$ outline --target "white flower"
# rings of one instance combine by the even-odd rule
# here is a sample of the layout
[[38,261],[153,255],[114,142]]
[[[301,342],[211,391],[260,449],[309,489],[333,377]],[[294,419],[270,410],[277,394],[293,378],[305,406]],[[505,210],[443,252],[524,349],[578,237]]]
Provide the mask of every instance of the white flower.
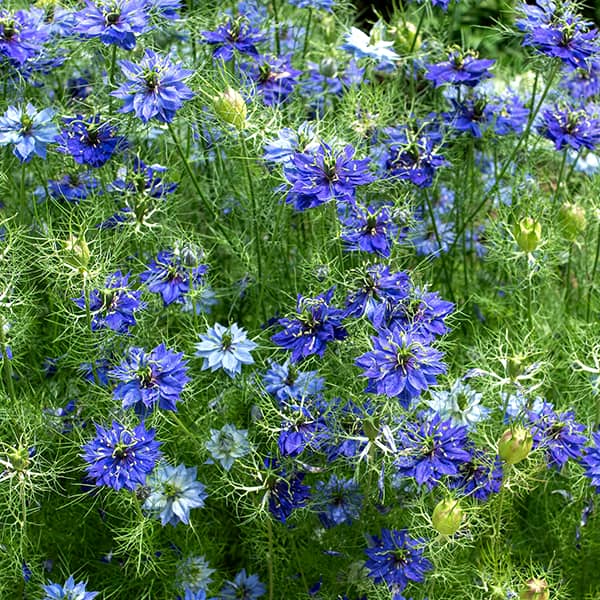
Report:
[[391,48],[394,42],[380,40],[372,43],[370,37],[358,28],[352,27],[350,32],[345,35],[345,43],[340,47],[355,54],[358,58],[369,57],[381,61],[392,61],[397,60],[401,57]]

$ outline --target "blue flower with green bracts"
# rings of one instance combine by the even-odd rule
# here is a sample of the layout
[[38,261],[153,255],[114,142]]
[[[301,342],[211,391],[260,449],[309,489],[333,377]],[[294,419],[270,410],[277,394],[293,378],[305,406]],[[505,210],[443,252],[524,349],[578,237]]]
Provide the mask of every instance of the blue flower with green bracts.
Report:
[[256,574],[247,575],[245,569],[242,569],[235,577],[233,581],[226,582],[220,593],[220,600],[256,600],[264,595],[267,591],[265,586]]
[[205,446],[214,460],[219,462],[225,470],[229,471],[235,460],[247,455],[250,451],[250,444],[248,440],[248,434],[247,430],[238,430],[233,424],[226,424],[219,430],[211,429],[211,438],[206,442]]
[[82,582],[75,583],[73,576],[69,576],[65,584],[51,583],[43,586],[43,589],[46,594],[42,600],[93,600],[100,592],[90,592],[86,591],[86,584]]

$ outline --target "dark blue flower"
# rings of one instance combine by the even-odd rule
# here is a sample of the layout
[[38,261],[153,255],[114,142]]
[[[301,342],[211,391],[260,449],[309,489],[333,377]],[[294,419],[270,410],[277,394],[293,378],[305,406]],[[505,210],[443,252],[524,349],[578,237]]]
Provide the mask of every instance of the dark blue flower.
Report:
[[0,54],[5,56],[16,65],[21,66],[27,61],[37,56],[40,52],[43,45],[50,37],[48,28],[45,22],[45,11],[37,8],[32,8],[28,10],[18,10],[13,13],[6,10],[0,10]]
[[[60,180],[48,180],[48,192],[51,198],[58,200],[64,200],[76,204],[86,199],[92,190],[97,188],[99,183],[97,179],[88,173],[72,173],[63,176]],[[42,187],[42,193],[44,192]]]
[[344,340],[347,336],[347,332],[342,323],[345,311],[329,306],[335,289],[331,289],[313,299],[298,295],[296,307],[297,317],[293,318],[282,318],[277,321],[284,329],[271,337],[276,344],[292,351],[291,360],[297,362],[313,354],[323,357],[328,343],[335,340]]
[[173,193],[177,188],[177,183],[166,182],[162,179],[161,174],[167,171],[167,167],[162,166],[158,164],[146,165],[139,157],[135,157],[132,166],[111,184],[111,189],[124,194],[128,192],[137,195],[143,194],[151,198],[162,199],[168,194]]
[[496,61],[492,59],[478,59],[476,54],[472,52],[463,53],[462,51],[458,50],[449,53],[448,60],[440,63],[428,65],[425,77],[433,82],[436,87],[449,83],[455,85],[464,85],[470,87],[476,86],[480,82],[493,76],[488,70]]
[[540,133],[555,143],[556,150],[561,150],[564,146],[569,146],[577,151],[584,147],[590,150],[594,150],[600,141],[600,119],[590,116],[587,110],[582,109],[568,108],[561,110],[556,107],[552,110],[547,110],[542,113],[543,122],[540,127]]
[[269,162],[288,164],[290,163],[295,153],[309,153],[318,149],[319,145],[319,141],[313,126],[309,123],[305,121],[295,130],[288,128],[284,128],[278,132],[278,138],[267,142],[264,149],[264,159]]
[[140,281],[146,284],[150,292],[161,294],[164,305],[167,306],[175,302],[183,303],[186,295],[193,289],[200,287],[203,283],[203,277],[208,270],[208,266],[201,264],[189,266],[185,263],[181,253],[170,250],[159,251],[156,260],[152,260],[148,266],[148,270],[144,271],[140,276]]
[[177,63],[172,62],[169,56],[162,56],[147,48],[140,62],[136,64],[126,60],[118,61],[126,80],[118,89],[110,94],[124,101],[123,105],[119,111],[123,113],[135,112],[136,116],[146,123],[153,118],[164,123],[172,122],[176,113],[183,105],[184,101],[191,99],[194,94],[183,81],[194,73],[193,71],[184,69]]
[[329,433],[328,438],[324,440],[323,446],[329,462],[339,458],[352,459],[357,457],[364,449],[368,441],[364,431],[364,422],[370,420],[373,412],[373,406],[367,401],[361,407],[351,400],[345,401],[339,398],[334,398],[329,403],[328,409],[323,413],[323,420]]
[[353,200],[357,186],[371,183],[375,179],[369,172],[370,159],[352,160],[356,150],[349,144],[341,152],[337,153],[328,145],[324,141],[314,153],[295,153],[290,162],[284,166],[284,174],[290,185],[286,201],[294,204],[295,208],[300,211],[318,206],[331,200]]
[[473,454],[470,460],[462,463],[458,465],[458,474],[450,479],[447,484],[451,488],[458,488],[460,492],[466,496],[471,496],[481,501],[486,501],[492,493],[500,493],[503,477],[502,460],[497,456],[492,456],[479,449],[473,449]]
[[64,118],[65,127],[56,138],[58,145],[57,150],[65,154],[70,154],[77,163],[97,167],[104,165],[112,156],[115,152],[124,149],[127,145],[124,137],[117,135],[117,128],[106,122],[102,122],[100,114],[86,119],[79,114],[74,118]]
[[238,18],[234,19],[229,19],[224,23],[218,26],[215,31],[201,31],[202,41],[213,46],[213,56],[218,59],[229,61],[234,57],[234,52],[255,56],[259,54],[256,45],[264,41],[265,37],[259,30],[255,28],[244,18]]
[[146,31],[148,17],[145,0],[98,0],[96,4],[91,0],[86,0],[86,7],[76,14],[77,21],[73,31],[88,39],[97,37],[105,44],[114,44],[126,50],[132,50],[136,44],[136,36]]
[[438,485],[443,476],[458,476],[460,466],[472,460],[472,453],[467,439],[468,428],[463,425],[454,425],[451,419],[441,420],[439,414],[434,414],[433,418],[428,415],[420,422],[405,421],[398,435],[398,452],[394,465],[399,475],[407,477],[413,477],[418,485],[424,485],[430,490]]
[[591,479],[591,485],[595,488],[597,493],[600,493],[600,431],[592,432],[592,439],[593,445],[586,448],[584,457],[581,460],[582,464],[586,467],[585,476]]
[[576,69],[568,70],[561,82],[561,87],[566,89],[574,100],[582,102],[594,97],[600,95],[600,60],[589,59],[586,64]]
[[157,406],[162,409],[176,411],[176,404],[181,398],[181,394],[185,386],[191,380],[187,375],[187,361],[183,359],[183,353],[176,353],[167,349],[165,344],[161,344],[148,353],[140,347],[133,347],[129,349],[127,357],[120,365],[109,372],[110,377],[120,382],[113,391],[114,398],[122,400],[123,408],[133,407],[137,412],[144,415],[150,413]]
[[371,547],[366,549],[367,560],[364,565],[369,571],[368,575],[373,578],[375,583],[385,583],[396,591],[401,592],[411,582],[423,582],[425,578],[425,573],[433,568],[431,562],[423,556],[423,548],[425,543],[423,539],[414,539],[409,536],[406,529],[400,530],[381,529],[381,537],[373,536],[373,543]]
[[310,487],[303,484],[305,474],[301,472],[294,472],[288,475],[284,469],[280,467],[277,461],[268,457],[265,461],[265,465],[270,471],[266,480],[267,494],[269,509],[272,515],[277,518],[280,522],[285,523],[292,513],[294,509],[305,507],[310,499]]
[[356,480],[339,478],[333,474],[327,483],[321,481],[316,484],[315,491],[315,499],[313,508],[318,511],[320,520],[327,529],[336,525],[349,524],[360,518],[363,496],[360,492],[360,488]]
[[321,443],[326,436],[326,429],[322,420],[317,410],[305,406],[292,405],[287,408],[285,419],[281,426],[278,442],[278,445],[281,456],[295,457],[308,449],[315,451],[319,449]]
[[256,574],[247,575],[244,568],[235,576],[233,581],[227,581],[221,590],[220,595],[220,600],[256,600],[264,595],[267,590],[265,586]]
[[395,326],[390,329],[381,329],[376,336],[371,338],[373,343],[373,350],[364,354],[356,360],[355,364],[363,369],[362,376],[369,379],[366,391],[398,398],[403,405],[407,407],[412,399],[417,397],[430,386],[437,384],[437,376],[446,372],[446,365],[441,362],[442,353],[430,346],[427,339]]
[[110,384],[108,373],[111,368],[111,363],[106,359],[99,359],[94,361],[94,363],[81,363],[79,366],[79,370],[84,379],[90,383],[97,383],[105,388]]
[[267,55],[263,55],[257,58],[255,62],[247,63],[242,66],[243,70],[255,87],[258,94],[262,96],[264,104],[268,106],[272,106],[286,102],[298,83],[297,77],[303,72],[293,68],[290,61],[292,57],[286,56],[278,57]]
[[143,423],[131,430],[114,420],[111,429],[96,424],[96,437],[81,447],[84,451],[83,458],[88,464],[87,469],[88,476],[99,486],[106,485],[118,491],[123,488],[132,491],[139,485],[144,485],[148,474],[153,470],[162,453],[158,450],[160,442],[154,440],[155,430],[145,430]]
[[301,371],[291,364],[288,358],[282,365],[271,361],[270,367],[263,377],[263,381],[266,391],[276,397],[281,403],[293,401],[300,402],[308,398],[313,398],[319,395],[324,386],[324,379],[318,376],[318,371]]
[[494,112],[488,109],[488,101],[485,96],[475,94],[459,102],[455,99],[451,99],[451,103],[453,108],[453,112],[444,113],[443,116],[449,127],[458,132],[463,133],[467,133],[476,138],[481,138],[484,132],[491,128],[495,120],[496,116]]
[[515,133],[519,134],[523,133],[529,117],[530,111],[524,104],[517,94],[512,93],[502,96],[494,97],[489,100],[484,110],[488,119],[493,115],[494,121],[494,131],[499,135],[506,135],[510,133]]
[[[104,328],[108,328],[119,333],[125,333],[136,324],[134,312],[145,307],[145,303],[140,301],[141,291],[133,291],[128,288],[130,274],[123,275],[119,270],[107,277],[104,288],[92,290],[89,294],[89,309],[92,315],[91,330],[96,331]],[[72,299],[81,309],[86,309],[85,295],[83,291],[81,297]]]

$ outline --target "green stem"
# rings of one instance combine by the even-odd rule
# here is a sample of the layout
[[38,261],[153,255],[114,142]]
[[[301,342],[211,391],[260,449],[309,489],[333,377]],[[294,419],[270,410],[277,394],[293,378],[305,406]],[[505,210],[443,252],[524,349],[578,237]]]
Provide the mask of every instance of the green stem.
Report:
[[308,11],[307,23],[306,25],[302,56],[304,60],[305,59],[307,51],[309,35],[311,25],[312,21],[312,8],[309,8]]
[[276,52],[278,56],[280,53],[280,42],[279,19],[279,13],[278,0],[272,0],[273,11],[275,24],[274,31]]
[[2,354],[4,377],[9,398],[12,402],[16,402],[16,395],[14,385],[12,364],[8,354],[7,345],[4,330],[4,320],[0,320],[0,346]]
[[[91,332],[92,330],[92,319],[91,312],[89,295],[87,287],[87,278],[84,272],[83,281],[83,289],[85,305],[86,317],[88,326]],[[92,371],[96,385],[100,386],[101,384],[100,379],[98,374],[95,360],[92,357],[91,364]]]
[[[110,64],[109,78],[110,90],[112,92],[115,86],[116,61],[117,49],[117,45],[113,44],[112,46]],[[111,95],[109,95],[109,114],[112,115],[113,113],[114,97]]]
[[600,256],[600,222],[598,225],[596,245],[595,255],[593,263],[592,271],[590,279],[590,285],[588,291],[586,307],[586,321],[590,322],[589,321],[591,305],[591,297],[595,278],[599,260]]
[[565,286],[564,299],[565,309],[568,309],[568,305],[570,289],[570,280],[571,270],[572,256],[573,244],[571,243],[569,247],[568,257],[567,268],[565,275]]
[[552,203],[554,208],[556,206],[558,198],[560,194],[560,189],[562,184],[562,180],[567,156],[567,149],[565,148],[562,158],[555,191]]
[[268,599],[273,600],[274,586],[274,574],[273,561],[274,545],[272,523],[270,517],[267,517],[268,548],[267,564],[268,568]]
[[408,54],[412,54],[416,44],[419,35],[423,25],[426,12],[424,8],[421,12],[420,16],[414,36],[411,45],[409,49]]

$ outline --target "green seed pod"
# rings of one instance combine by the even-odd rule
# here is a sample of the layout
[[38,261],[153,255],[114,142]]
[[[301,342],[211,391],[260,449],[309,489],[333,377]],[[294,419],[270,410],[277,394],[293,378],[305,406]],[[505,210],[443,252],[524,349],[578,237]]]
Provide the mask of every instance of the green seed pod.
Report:
[[520,426],[507,429],[502,435],[498,443],[498,453],[501,458],[509,464],[515,465],[525,459],[529,454],[532,448],[533,442],[533,438],[530,431]]
[[406,21],[404,22],[400,22],[392,31],[394,35],[394,48],[400,53],[406,53],[411,50],[416,51],[421,47],[422,41],[421,36],[417,34],[417,27],[412,22]]
[[533,252],[538,246],[541,240],[541,224],[530,217],[525,217],[516,224],[513,229],[513,234],[521,250],[527,253]]
[[549,600],[550,596],[550,591],[546,580],[542,579],[532,578],[525,583],[525,587],[519,596],[520,600]]
[[457,500],[447,499],[439,502],[434,509],[432,516],[432,523],[435,530],[444,535],[453,535],[460,527],[464,517],[464,513]]
[[246,124],[247,110],[246,104],[240,93],[232,88],[227,88],[224,92],[218,95],[214,102],[214,109],[217,116],[223,121],[233,126],[239,130],[244,129]]
[[573,203],[566,202],[561,207],[559,213],[559,220],[564,236],[571,242],[575,241],[576,238],[585,231],[587,224],[587,220],[585,210],[583,207]]
[[71,266],[81,271],[86,271],[89,263],[90,255],[90,250],[84,237],[78,238],[72,235],[68,239],[63,242],[63,248],[66,262]]

